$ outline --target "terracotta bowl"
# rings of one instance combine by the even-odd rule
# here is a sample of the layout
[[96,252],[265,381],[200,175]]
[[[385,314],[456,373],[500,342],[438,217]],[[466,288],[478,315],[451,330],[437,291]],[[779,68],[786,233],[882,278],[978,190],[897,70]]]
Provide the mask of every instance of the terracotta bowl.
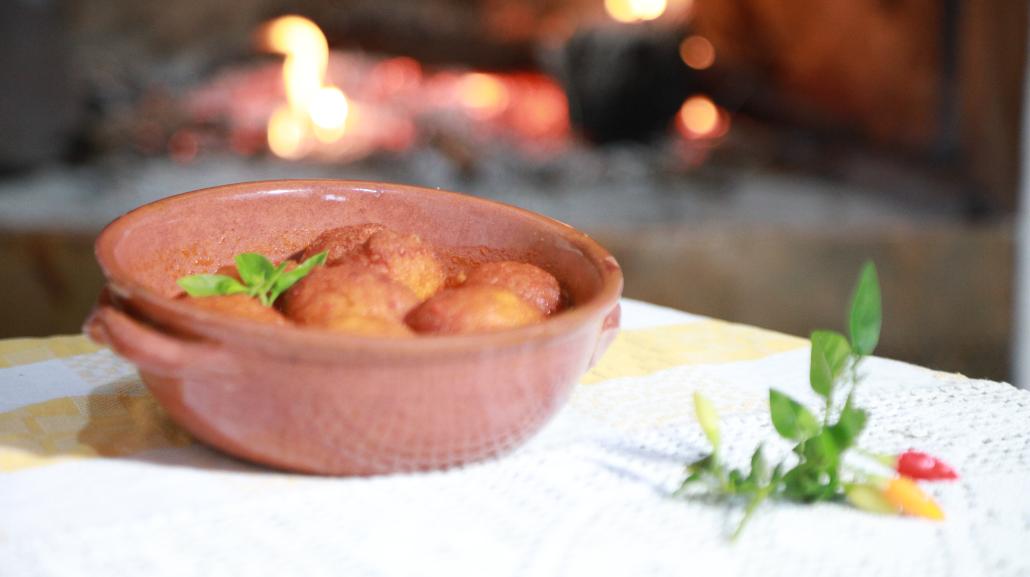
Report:
[[[232,455],[280,468],[322,474],[361,475],[442,468],[494,456],[519,445],[548,421],[565,401],[573,385],[606,348],[618,329],[622,274],[614,258],[589,237],[564,224],[515,207],[447,192],[393,184],[339,181],[269,181],[222,186],[174,196],[136,209],[111,223],[96,240],[96,256],[109,283],[86,327],[88,334],[137,365],[144,382],[174,420],[199,439]],[[398,231],[418,234],[441,249],[475,259],[513,258],[534,263],[556,275],[575,306],[537,325],[488,334],[395,339],[358,337],[297,327],[277,327],[216,315],[174,298],[180,292],[174,281],[180,276],[213,271],[240,252],[255,251],[280,259],[298,251],[324,229],[365,222],[380,222]]]

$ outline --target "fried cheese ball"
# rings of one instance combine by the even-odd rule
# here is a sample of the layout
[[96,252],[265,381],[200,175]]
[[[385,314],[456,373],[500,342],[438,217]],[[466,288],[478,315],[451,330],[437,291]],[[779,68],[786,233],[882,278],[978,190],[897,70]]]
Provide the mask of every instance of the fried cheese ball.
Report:
[[356,259],[360,262],[381,271],[394,280],[410,289],[421,300],[425,300],[442,288],[446,280],[446,273],[431,246],[424,242],[416,235],[404,235],[385,229],[372,234],[357,254]]
[[487,332],[517,327],[535,323],[544,319],[543,314],[535,307],[528,303],[511,291],[490,285],[466,285],[461,287],[443,290],[425,302],[409,314],[406,321],[418,333],[453,334]]
[[509,290],[537,308],[545,315],[550,315],[557,311],[561,301],[561,289],[557,280],[553,275],[534,265],[528,263],[511,261],[485,263],[472,270],[465,281],[465,285],[486,285],[495,286]]
[[382,224],[374,223],[367,223],[336,228],[324,231],[305,248],[302,259],[303,261],[323,251],[327,251],[326,265],[330,266],[341,263],[364,245],[370,236],[385,229]]
[[364,322],[359,330],[355,329],[359,324],[353,318],[371,318],[402,325],[405,315],[419,304],[419,299],[406,287],[394,281],[382,273],[362,266],[358,263],[349,262],[342,265],[331,267],[318,267],[288,290],[283,297],[283,310],[290,319],[302,325],[370,334],[378,328],[384,329],[380,333],[398,333],[398,327],[386,327],[386,323]]
[[286,319],[277,311],[273,308],[264,306],[256,299],[244,294],[202,297],[187,297],[188,301],[195,306],[214,312],[264,323],[277,325],[286,324]]

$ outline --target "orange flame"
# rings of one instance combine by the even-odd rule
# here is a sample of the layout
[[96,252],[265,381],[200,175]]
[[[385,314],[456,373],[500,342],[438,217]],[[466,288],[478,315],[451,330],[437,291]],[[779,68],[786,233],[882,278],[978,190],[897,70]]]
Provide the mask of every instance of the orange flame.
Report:
[[654,20],[663,15],[668,7],[668,0],[605,0],[605,9],[614,20],[625,23]]
[[328,62],[328,43],[323,33],[311,20],[297,16],[283,16],[269,23],[265,29],[264,38],[264,46],[268,51],[285,55],[283,74],[288,102],[292,108],[304,109],[321,87]]
[[277,156],[287,159],[296,159],[302,157],[307,151],[306,141],[307,131],[307,119],[299,115],[295,109],[287,105],[283,105],[274,111],[268,121],[267,132],[269,149]]
[[325,84],[325,77],[329,56],[328,43],[325,36],[315,23],[303,17],[290,15],[278,18],[266,24],[261,35],[262,45],[268,51],[285,55],[283,76],[287,105],[278,109],[269,119],[267,130],[269,149],[278,156],[290,159],[304,156],[310,147],[307,142],[312,135],[321,142],[330,143],[339,140],[345,134],[350,106],[346,95],[337,87]]
[[327,86],[321,88],[312,99],[309,108],[309,114],[313,124],[315,137],[322,142],[329,143],[339,140],[345,134],[350,108],[349,101],[343,91],[334,86]]

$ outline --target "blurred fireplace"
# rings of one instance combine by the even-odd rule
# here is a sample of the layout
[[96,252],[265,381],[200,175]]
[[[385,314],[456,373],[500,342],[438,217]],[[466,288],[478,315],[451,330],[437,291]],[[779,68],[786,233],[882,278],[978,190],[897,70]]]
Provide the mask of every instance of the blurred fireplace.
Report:
[[[1026,22],[1026,0],[860,0],[815,3],[771,0],[218,0],[9,0],[0,3],[0,68],[16,88],[0,94],[0,232],[0,260],[9,264],[0,287],[0,301],[24,303],[0,312],[0,337],[76,332],[101,283],[89,248],[96,230],[116,214],[169,193],[230,181],[286,177],[364,178],[410,182],[476,193],[549,214],[593,233],[614,251],[627,272],[627,296],[798,334],[839,324],[843,302],[861,259],[876,258],[893,305],[882,351],[889,356],[981,376],[1005,377],[1011,318],[1011,249]],[[254,42],[264,23],[283,14],[300,14],[319,24],[333,50],[328,82],[339,85],[355,104],[375,103],[396,125],[373,119],[385,138],[364,149],[289,157],[269,150],[264,129],[271,113],[284,102],[281,55],[262,53]],[[390,68],[417,79],[414,92],[380,101],[372,86]],[[627,12],[654,12],[662,14],[649,22],[621,23]],[[951,313],[976,307],[974,320]],[[798,286],[806,286],[812,298],[798,299]]]
[[[32,61],[62,82],[56,71],[69,71],[68,83],[79,89],[52,91],[65,101],[77,94],[78,106],[27,96],[31,91],[6,92],[1,121],[37,122],[43,127],[28,134],[56,134],[50,109],[85,109],[86,116],[67,113],[61,135],[78,129],[76,153],[90,155],[118,140],[130,113],[152,116],[146,98],[203,83],[205,78],[234,63],[254,60],[252,35],[260,23],[283,12],[306,15],[323,27],[333,48],[410,56],[429,66],[459,65],[482,70],[541,70],[561,78],[569,94],[573,120],[599,140],[648,136],[668,126],[681,101],[695,92],[711,95],[729,113],[772,127],[785,163],[803,160],[814,150],[837,151],[857,146],[947,175],[947,180],[962,182],[961,192],[971,212],[1008,213],[1014,209],[1021,79],[1026,6],[1024,1],[888,0],[813,3],[772,0],[607,0],[582,0],[224,0],[217,2],[138,0],[99,0],[72,2],[14,0],[3,7],[6,71]],[[697,71],[675,59],[681,40],[693,35],[710,42],[716,56],[712,67]],[[635,4],[666,7],[661,17],[643,24],[615,25],[611,8]],[[45,45],[56,54],[39,56],[16,46],[20,38],[38,37],[41,29],[64,41]],[[0,165],[24,165],[17,151],[0,149]],[[808,146],[790,146],[801,135]]]

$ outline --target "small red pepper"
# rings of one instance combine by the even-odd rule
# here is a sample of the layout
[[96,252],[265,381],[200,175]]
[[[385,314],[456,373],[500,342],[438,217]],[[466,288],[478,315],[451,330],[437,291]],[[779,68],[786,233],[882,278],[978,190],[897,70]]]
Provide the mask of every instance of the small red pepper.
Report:
[[926,453],[910,450],[897,456],[894,466],[895,470],[901,475],[908,478],[918,480],[951,480],[959,478],[956,472],[948,465],[942,461]]

